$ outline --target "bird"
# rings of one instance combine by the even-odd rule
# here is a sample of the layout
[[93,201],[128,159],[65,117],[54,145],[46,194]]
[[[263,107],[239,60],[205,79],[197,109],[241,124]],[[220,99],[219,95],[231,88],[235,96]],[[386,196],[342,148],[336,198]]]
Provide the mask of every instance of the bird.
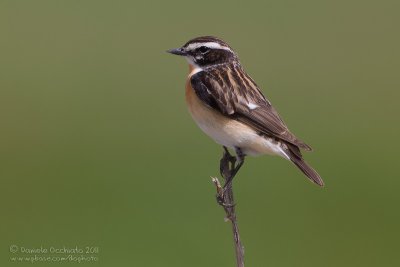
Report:
[[193,119],[202,131],[225,149],[230,148],[236,152],[237,163],[236,173],[243,164],[245,156],[277,155],[293,163],[307,177],[318,186],[324,186],[323,178],[304,160],[301,150],[312,151],[311,147],[291,133],[285,123],[271,103],[264,95],[254,80],[246,73],[239,60],[237,53],[222,39],[212,36],[202,36],[191,39],[182,46],[178,48],[167,50],[168,53],[185,57],[189,65],[189,73],[186,80],[185,93],[185,98],[188,109]]

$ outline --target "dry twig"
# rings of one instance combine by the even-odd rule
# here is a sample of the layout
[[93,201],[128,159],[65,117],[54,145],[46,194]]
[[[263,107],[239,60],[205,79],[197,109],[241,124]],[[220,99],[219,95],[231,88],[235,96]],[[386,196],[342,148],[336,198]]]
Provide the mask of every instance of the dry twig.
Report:
[[236,165],[237,158],[231,155],[226,147],[224,147],[224,153],[222,158],[220,162],[220,173],[224,180],[224,186],[222,186],[217,177],[212,177],[212,181],[216,187],[217,192],[217,196],[216,196],[218,204],[222,206],[226,214],[225,220],[231,222],[235,248],[237,267],[244,267],[244,249],[241,243],[238,225],[235,211],[235,207],[232,184],[233,179],[242,165],[243,164],[244,156],[241,155],[240,162]]

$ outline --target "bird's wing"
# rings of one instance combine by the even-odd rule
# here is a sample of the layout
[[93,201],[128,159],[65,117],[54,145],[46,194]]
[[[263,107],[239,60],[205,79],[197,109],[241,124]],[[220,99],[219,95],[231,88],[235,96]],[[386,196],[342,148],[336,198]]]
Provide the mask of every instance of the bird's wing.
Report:
[[295,137],[289,130],[277,112],[270,103],[264,96],[253,80],[245,73],[241,66],[221,66],[210,70],[198,72],[191,77],[191,84],[198,97],[207,105],[225,115],[242,122],[263,134],[288,142],[305,150],[311,150],[311,147]]

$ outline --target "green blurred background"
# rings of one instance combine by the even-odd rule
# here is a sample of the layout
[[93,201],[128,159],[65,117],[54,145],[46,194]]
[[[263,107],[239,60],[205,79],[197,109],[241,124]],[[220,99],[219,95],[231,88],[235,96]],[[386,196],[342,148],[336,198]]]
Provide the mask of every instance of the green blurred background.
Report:
[[[311,184],[294,166],[279,158],[269,157],[249,158],[235,182],[238,217],[245,249],[247,266],[399,266],[399,150],[400,44],[399,1],[227,1],[223,2],[211,1],[1,1],[0,6],[0,147],[1,151],[0,228],[0,266],[33,265],[11,262],[9,257],[22,254],[9,252],[10,245],[29,248],[99,246],[98,261],[79,264],[91,266],[234,266],[234,252],[229,224],[223,222],[224,212],[215,203],[215,190],[209,176],[217,175],[222,149],[201,133],[188,114],[184,101],[184,85],[188,65],[184,60],[167,54],[164,50],[180,46],[191,38],[202,35],[215,35],[224,39],[236,49],[244,66],[278,110],[293,132],[315,149],[305,157],[324,177],[326,188],[321,189]],[[36,265],[71,266],[75,263],[58,263]]]

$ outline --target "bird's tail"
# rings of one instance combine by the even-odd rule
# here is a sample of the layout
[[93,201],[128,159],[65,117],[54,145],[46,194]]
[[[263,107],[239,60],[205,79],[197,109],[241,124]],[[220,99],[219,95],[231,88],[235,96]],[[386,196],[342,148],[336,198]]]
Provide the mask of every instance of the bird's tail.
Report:
[[287,153],[291,161],[308,177],[311,181],[320,186],[324,186],[324,183],[322,179],[318,173],[310,166],[303,159],[298,147],[291,145],[293,146],[289,146],[288,153]]

